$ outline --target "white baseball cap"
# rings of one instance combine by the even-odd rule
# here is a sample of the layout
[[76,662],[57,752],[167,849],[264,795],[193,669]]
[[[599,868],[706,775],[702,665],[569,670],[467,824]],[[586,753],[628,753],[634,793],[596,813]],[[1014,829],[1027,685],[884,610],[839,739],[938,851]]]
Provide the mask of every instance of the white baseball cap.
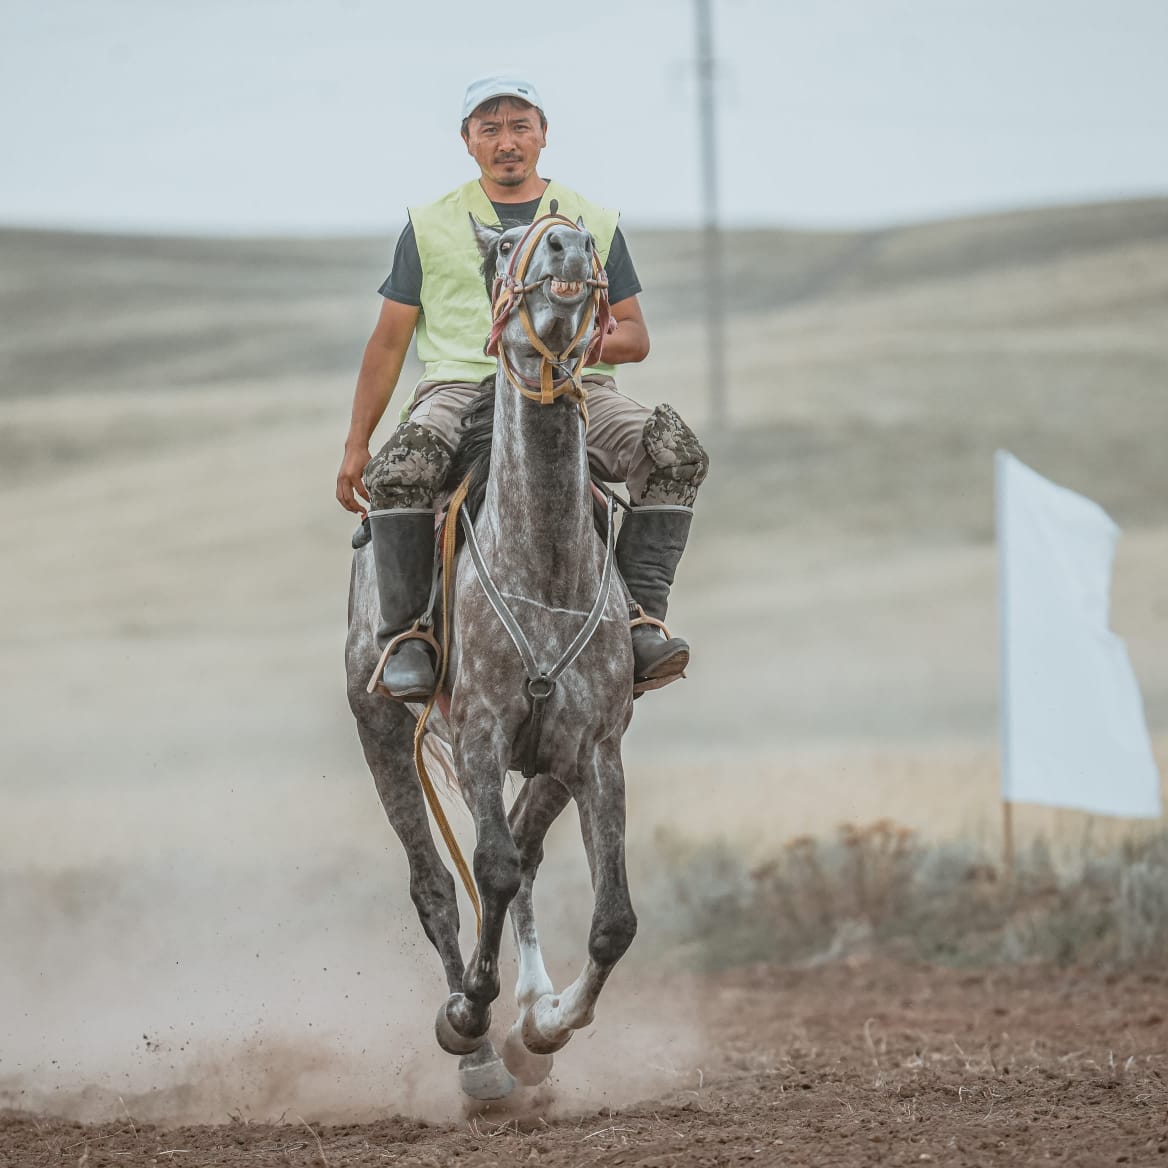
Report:
[[474,81],[468,86],[464,98],[461,118],[465,120],[483,103],[499,97],[513,97],[526,102],[543,111],[543,103],[535,86],[528,81],[508,76],[491,76]]

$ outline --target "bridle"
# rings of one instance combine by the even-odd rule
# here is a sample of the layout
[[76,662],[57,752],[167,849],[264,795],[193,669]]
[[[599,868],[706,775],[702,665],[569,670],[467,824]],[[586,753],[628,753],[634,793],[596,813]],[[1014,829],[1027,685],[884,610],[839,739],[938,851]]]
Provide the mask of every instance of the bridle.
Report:
[[[586,394],[580,378],[589,346],[573,359],[572,354],[595,323],[604,336],[609,326],[608,280],[596,251],[592,249],[592,276],[583,282],[592,288],[592,312],[583,314],[576,334],[561,353],[553,353],[536,333],[525,296],[553,277],[549,275],[529,283],[525,282],[526,274],[539,243],[551,228],[562,225],[581,230],[573,221],[557,213],[554,201],[552,212],[533,221],[514,248],[505,272],[497,276],[492,287],[492,328],[484,350],[487,355],[496,355],[505,378],[522,396],[547,406],[566,393],[575,400],[587,417],[584,403]],[[527,378],[516,370],[502,341],[502,333],[510,317],[517,312],[532,347],[540,354],[539,379]]]

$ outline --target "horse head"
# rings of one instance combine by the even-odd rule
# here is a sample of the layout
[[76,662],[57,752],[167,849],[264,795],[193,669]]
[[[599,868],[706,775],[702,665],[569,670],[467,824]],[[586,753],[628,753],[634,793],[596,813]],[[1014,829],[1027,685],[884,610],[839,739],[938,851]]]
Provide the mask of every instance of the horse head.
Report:
[[574,222],[553,212],[524,227],[491,227],[470,219],[483,260],[483,272],[492,304],[493,327],[485,351],[499,354],[509,379],[518,387],[541,388],[541,399],[547,404],[547,385],[566,388],[578,383],[580,370],[598,320],[603,328],[607,322],[607,282],[593,239],[581,220]]

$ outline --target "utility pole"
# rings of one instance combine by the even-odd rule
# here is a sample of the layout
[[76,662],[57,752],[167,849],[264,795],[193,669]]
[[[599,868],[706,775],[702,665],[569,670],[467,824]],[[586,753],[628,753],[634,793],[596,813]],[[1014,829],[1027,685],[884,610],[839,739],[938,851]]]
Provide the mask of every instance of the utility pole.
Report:
[[703,229],[703,259],[707,345],[707,391],[710,416],[708,424],[714,431],[729,426],[725,361],[725,338],[723,292],[723,260],[719,227],[715,106],[714,93],[715,69],[712,27],[712,0],[695,0],[699,116]]

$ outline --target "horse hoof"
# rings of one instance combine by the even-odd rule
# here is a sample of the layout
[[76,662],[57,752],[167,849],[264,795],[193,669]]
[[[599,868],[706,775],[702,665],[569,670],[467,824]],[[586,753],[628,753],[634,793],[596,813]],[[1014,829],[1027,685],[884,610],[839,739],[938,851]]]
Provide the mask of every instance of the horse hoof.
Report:
[[517,1081],[525,1086],[534,1086],[544,1081],[552,1071],[553,1059],[551,1054],[538,1054],[529,1050],[524,1041],[519,1022],[509,1032],[504,1044],[502,1057],[506,1068]]
[[572,1030],[565,1029],[557,1033],[547,1024],[546,1015],[558,1006],[560,999],[545,995],[538,999],[525,1011],[518,1025],[521,1031],[522,1041],[527,1050],[538,1056],[545,1056],[553,1054],[563,1048],[571,1038]]
[[461,1057],[459,1067],[459,1080],[463,1094],[480,1101],[498,1100],[506,1097],[515,1089],[516,1081],[495,1050],[489,1039],[484,1039],[477,1050]]
[[450,1017],[451,1007],[457,1010],[460,1005],[465,1006],[465,997],[460,994],[453,994],[440,1006],[435,1025],[436,1038],[440,1047],[448,1053],[461,1056],[468,1055],[478,1050],[484,1043],[486,1030],[489,1026],[489,1014],[482,1034],[474,1037],[467,1037],[455,1028]]

